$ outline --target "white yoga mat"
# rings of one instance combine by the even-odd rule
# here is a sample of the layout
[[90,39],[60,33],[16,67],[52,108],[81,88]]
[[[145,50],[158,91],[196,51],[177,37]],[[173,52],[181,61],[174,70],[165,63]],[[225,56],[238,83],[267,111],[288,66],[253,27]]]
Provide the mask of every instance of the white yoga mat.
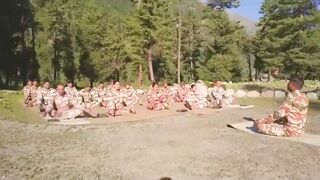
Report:
[[[320,135],[305,133],[305,134],[299,137],[281,137],[265,135],[265,136],[273,138],[275,138],[292,141],[301,142],[307,144],[316,146],[320,146]],[[255,129],[253,126],[253,121],[246,121],[246,122],[231,124],[227,124],[228,127],[231,127],[245,132],[257,135],[264,135],[255,131]]]
[[90,124],[90,121],[87,120],[83,118],[78,118],[76,119],[61,120],[55,121],[51,121],[51,122],[49,121],[50,124],[61,125],[85,125]]

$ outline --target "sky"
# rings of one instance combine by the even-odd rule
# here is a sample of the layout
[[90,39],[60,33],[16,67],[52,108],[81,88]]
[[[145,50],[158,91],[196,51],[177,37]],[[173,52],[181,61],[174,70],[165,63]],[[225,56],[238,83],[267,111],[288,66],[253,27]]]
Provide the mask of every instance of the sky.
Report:
[[260,8],[263,2],[263,0],[240,0],[240,6],[237,8],[230,9],[227,11],[233,12],[250,19],[254,21],[258,22],[258,21],[261,16],[261,14],[259,14]]

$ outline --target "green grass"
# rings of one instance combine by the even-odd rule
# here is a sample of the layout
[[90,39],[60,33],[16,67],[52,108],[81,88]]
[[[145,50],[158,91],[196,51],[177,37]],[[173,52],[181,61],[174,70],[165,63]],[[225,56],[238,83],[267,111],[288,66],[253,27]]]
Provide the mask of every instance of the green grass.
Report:
[[13,120],[25,123],[31,123],[42,122],[42,120],[40,116],[41,115],[37,113],[37,109],[35,108],[26,108],[23,103],[23,95],[21,91],[12,91],[0,90],[0,119],[3,120]]
[[[286,82],[283,80],[279,81],[269,82],[252,82],[234,83],[230,83],[226,84],[226,87],[232,89],[239,90],[237,89],[250,90],[257,90],[261,91],[264,89],[277,89],[286,90],[287,88],[287,82]],[[305,81],[305,85],[303,89],[303,91],[311,91],[315,90],[320,87],[320,82],[312,81]]]

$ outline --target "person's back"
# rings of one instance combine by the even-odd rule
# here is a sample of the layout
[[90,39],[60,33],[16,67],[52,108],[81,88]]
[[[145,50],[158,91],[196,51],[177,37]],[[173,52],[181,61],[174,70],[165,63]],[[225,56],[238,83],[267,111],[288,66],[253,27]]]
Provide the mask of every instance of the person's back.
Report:
[[308,105],[309,104],[308,99],[305,94],[298,90],[292,93],[291,92],[292,97],[289,97],[288,101],[284,103],[284,109],[288,108],[289,109],[287,113],[286,112],[286,117],[287,121],[285,122],[284,129],[289,136],[298,136],[303,134],[304,132],[304,127],[306,122]]
[[[309,103],[307,97],[300,91],[304,85],[303,79],[298,77],[293,77],[295,78],[291,78],[288,84],[288,89],[289,93],[287,98],[278,109],[271,114],[266,117],[254,122],[259,132],[270,135],[279,136],[286,136],[293,137],[302,135],[304,132],[304,127],[306,122],[308,105]],[[277,123],[281,122],[282,124]]]

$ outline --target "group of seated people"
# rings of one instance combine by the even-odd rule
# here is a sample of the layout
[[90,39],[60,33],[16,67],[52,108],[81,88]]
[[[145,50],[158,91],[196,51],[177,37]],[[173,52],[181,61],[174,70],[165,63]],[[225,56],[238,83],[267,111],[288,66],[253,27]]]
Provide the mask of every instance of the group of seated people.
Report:
[[[79,91],[75,88],[71,82],[66,85],[58,84],[55,89],[51,88],[49,82],[45,81],[42,86],[38,86],[38,81],[28,81],[27,85],[23,88],[26,106],[38,106],[43,117],[61,119],[69,119],[81,116],[97,117],[96,107],[104,107],[107,115],[117,116],[126,111],[135,114],[135,106],[138,102],[141,106],[142,103],[136,90],[129,83],[122,87],[119,82],[112,82],[106,87],[102,82],[96,87],[92,88],[89,86]],[[158,82],[153,82],[147,94],[147,99],[146,106],[148,110],[160,110],[169,109],[173,103],[183,103],[185,107],[191,110],[195,109],[210,108],[219,108],[235,103],[232,93],[228,94],[220,81],[215,81],[210,89],[200,80],[195,83],[189,84],[182,84],[176,87],[166,83],[160,88]],[[260,133],[277,136],[298,136],[304,133],[304,127],[306,120],[307,111],[309,102],[305,94],[300,91],[304,85],[303,79],[299,77],[292,77],[288,84],[288,94],[287,98],[277,111],[262,119],[254,121],[255,126]]]
[[[107,115],[114,116],[119,116],[122,112],[127,111],[134,114],[136,114],[135,105],[138,104],[143,105],[136,90],[129,84],[127,84],[122,88],[119,82],[111,82],[106,88],[103,82],[100,82],[97,87],[93,88],[89,86],[78,91],[71,82],[67,83],[66,85],[58,84],[56,89],[50,88],[50,81],[45,81],[42,86],[38,86],[38,81],[28,81],[26,86],[23,89],[25,99],[24,102],[27,106],[38,106],[43,117],[64,119],[73,118],[82,115],[93,117],[97,117],[96,107],[101,107],[106,109]],[[153,82],[147,94],[147,99],[146,106],[148,110],[158,110],[169,109],[173,103],[183,103],[189,109],[200,109],[208,107],[221,107],[225,105],[233,103],[233,97],[231,96],[227,97],[224,89],[220,81],[216,81],[213,87],[208,89],[201,80],[190,85],[182,83],[180,86],[174,86],[165,82],[161,88],[157,82]]]

